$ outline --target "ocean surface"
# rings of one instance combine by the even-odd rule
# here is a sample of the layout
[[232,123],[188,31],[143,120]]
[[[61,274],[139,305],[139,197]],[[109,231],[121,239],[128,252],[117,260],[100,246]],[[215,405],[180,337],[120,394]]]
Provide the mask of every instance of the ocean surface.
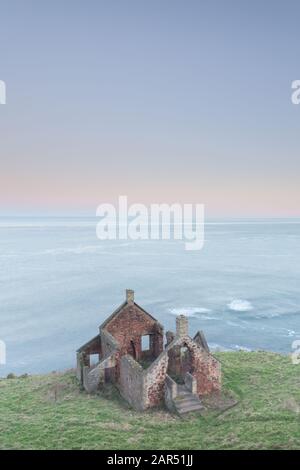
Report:
[[263,349],[286,353],[292,352],[292,342],[300,338],[300,219],[234,220],[207,221],[205,225],[205,243],[202,251],[185,251],[183,241],[99,241],[96,236],[96,218],[14,218],[2,217],[0,223],[0,339],[6,343],[7,356],[5,365],[0,365],[0,375],[44,372],[74,367],[76,349],[98,332],[98,326],[124,299],[126,288],[135,289],[135,300],[153,315],[168,329],[175,330],[175,316],[180,313],[188,314],[192,336],[199,328],[204,331],[211,348],[230,350],[244,349],[249,350]]

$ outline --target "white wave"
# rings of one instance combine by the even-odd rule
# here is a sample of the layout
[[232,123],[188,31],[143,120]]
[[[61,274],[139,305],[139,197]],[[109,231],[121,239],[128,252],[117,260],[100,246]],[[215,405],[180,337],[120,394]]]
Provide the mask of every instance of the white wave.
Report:
[[287,331],[288,334],[285,336],[290,337],[297,335],[296,334],[296,332],[294,330],[286,329],[284,330]]
[[229,309],[235,311],[244,312],[249,311],[253,309],[253,307],[249,301],[240,299],[234,299],[228,304],[227,305]]
[[251,352],[252,350],[252,349],[247,347],[236,344],[234,346],[235,351],[236,350],[238,350],[247,352]]
[[185,307],[181,308],[177,308],[169,309],[169,312],[174,315],[181,315],[181,314],[185,315],[189,317],[192,317],[198,314],[211,312],[210,311],[212,310],[202,307]]

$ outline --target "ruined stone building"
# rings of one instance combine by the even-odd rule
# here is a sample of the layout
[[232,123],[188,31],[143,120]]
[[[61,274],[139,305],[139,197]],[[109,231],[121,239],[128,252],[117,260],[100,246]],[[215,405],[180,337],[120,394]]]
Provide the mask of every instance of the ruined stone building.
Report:
[[188,319],[183,315],[176,317],[176,333],[167,332],[165,346],[163,326],[151,315],[134,302],[134,291],[126,290],[126,300],[104,322],[99,329],[99,333],[77,351],[77,378],[88,393],[95,392],[107,382],[113,383],[119,390],[124,399],[137,410],[143,410],[163,404],[171,411],[181,413],[203,409],[200,398],[221,391],[221,366],[217,359],[212,356],[202,332],[198,332],[192,340],[188,333]]

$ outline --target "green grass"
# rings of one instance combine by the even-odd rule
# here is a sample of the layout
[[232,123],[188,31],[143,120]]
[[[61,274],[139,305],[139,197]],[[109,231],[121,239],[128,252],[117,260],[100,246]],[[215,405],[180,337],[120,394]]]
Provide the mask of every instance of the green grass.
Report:
[[0,449],[187,449],[300,449],[300,366],[292,365],[290,357],[264,352],[235,352],[216,354],[222,363],[224,389],[233,391],[239,401],[238,405],[222,413],[210,410],[204,417],[195,414],[188,418],[182,419],[172,416],[163,409],[144,413],[139,413],[129,409],[112,388],[95,396],[90,396],[79,389],[72,371],[64,373],[13,379],[0,379]]

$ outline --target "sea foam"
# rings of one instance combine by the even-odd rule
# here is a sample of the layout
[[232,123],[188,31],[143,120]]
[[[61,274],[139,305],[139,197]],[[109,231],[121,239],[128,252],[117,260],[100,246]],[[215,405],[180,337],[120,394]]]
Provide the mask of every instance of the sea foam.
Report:
[[228,304],[227,305],[229,309],[235,311],[244,312],[248,311],[253,310],[253,307],[249,301],[240,299],[234,299]]
[[185,315],[189,317],[192,317],[198,314],[211,312],[210,311],[212,310],[202,307],[185,307],[181,308],[174,308],[169,310],[170,313],[174,315],[181,315],[181,314]]

